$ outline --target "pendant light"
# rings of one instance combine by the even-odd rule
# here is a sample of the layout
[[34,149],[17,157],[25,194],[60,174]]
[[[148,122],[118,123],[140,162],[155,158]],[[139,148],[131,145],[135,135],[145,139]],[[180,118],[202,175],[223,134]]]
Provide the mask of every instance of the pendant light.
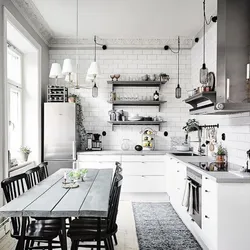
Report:
[[63,78],[61,67],[59,63],[52,63],[50,71],[49,78],[54,78],[55,80],[55,85],[59,84],[58,83],[58,79],[60,78]]
[[203,23],[203,61],[202,68],[200,70],[200,82],[202,85],[206,85],[207,84],[208,76],[208,69],[206,68],[205,57],[205,35],[206,29],[205,31],[206,23],[206,16],[205,12],[206,8],[205,7],[205,0],[203,2],[203,20],[204,18]]
[[177,51],[178,55],[177,53],[178,63],[178,82],[177,86],[175,90],[175,96],[178,100],[179,99],[181,98],[181,94],[180,79],[180,65],[179,61],[180,45],[180,38],[178,35],[178,53]]

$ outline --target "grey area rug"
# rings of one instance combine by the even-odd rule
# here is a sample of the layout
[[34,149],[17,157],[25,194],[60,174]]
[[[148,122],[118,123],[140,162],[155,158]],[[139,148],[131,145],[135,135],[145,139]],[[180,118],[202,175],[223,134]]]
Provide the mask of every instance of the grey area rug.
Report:
[[138,241],[140,250],[200,250],[202,249],[194,237],[181,220],[173,208],[170,203],[151,203],[133,202],[133,210],[135,219]]

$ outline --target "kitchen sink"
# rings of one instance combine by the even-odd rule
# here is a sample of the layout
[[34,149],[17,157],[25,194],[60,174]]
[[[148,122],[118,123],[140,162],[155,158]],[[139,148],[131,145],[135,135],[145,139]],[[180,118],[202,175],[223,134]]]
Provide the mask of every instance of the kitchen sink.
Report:
[[172,153],[172,155],[179,156],[200,156],[200,155],[190,152],[175,152],[177,153]]

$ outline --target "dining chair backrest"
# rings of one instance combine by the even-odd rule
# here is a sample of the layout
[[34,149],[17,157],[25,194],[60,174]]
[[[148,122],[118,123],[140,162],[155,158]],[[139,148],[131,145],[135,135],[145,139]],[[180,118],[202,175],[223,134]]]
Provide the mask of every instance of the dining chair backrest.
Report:
[[121,190],[123,177],[122,175],[118,174],[116,177],[116,181],[115,179],[113,190],[110,197],[109,207],[108,216],[108,231],[112,231],[114,228],[115,227],[118,210],[119,203]]
[[[24,193],[30,188],[27,176],[24,172],[23,174],[21,174],[5,179],[1,182],[1,186],[3,190],[7,203],[8,203],[18,197]],[[21,221],[19,217],[15,218],[16,217],[12,217],[11,220],[12,220],[13,234],[18,236],[21,228]]]
[[26,171],[25,174],[27,175],[27,179],[29,183],[29,186],[32,187],[39,183],[42,179],[41,177],[40,168],[38,165],[37,167],[35,167]]
[[110,192],[110,196],[111,196],[114,186],[114,184],[118,175],[122,175],[123,168],[122,170],[121,165],[121,163],[120,162],[116,162],[115,164],[116,166],[112,182]]
[[38,165],[40,168],[40,174],[41,180],[44,180],[45,179],[49,176],[48,171],[48,162],[43,162]]

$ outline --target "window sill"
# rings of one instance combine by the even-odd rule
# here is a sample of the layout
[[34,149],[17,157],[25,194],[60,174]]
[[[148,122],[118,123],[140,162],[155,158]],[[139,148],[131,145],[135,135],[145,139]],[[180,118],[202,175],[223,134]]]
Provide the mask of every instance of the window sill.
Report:
[[10,173],[14,171],[18,170],[27,166],[35,162],[31,161],[28,161],[26,162],[18,163],[18,164],[13,167],[12,166],[9,170],[9,174]]

